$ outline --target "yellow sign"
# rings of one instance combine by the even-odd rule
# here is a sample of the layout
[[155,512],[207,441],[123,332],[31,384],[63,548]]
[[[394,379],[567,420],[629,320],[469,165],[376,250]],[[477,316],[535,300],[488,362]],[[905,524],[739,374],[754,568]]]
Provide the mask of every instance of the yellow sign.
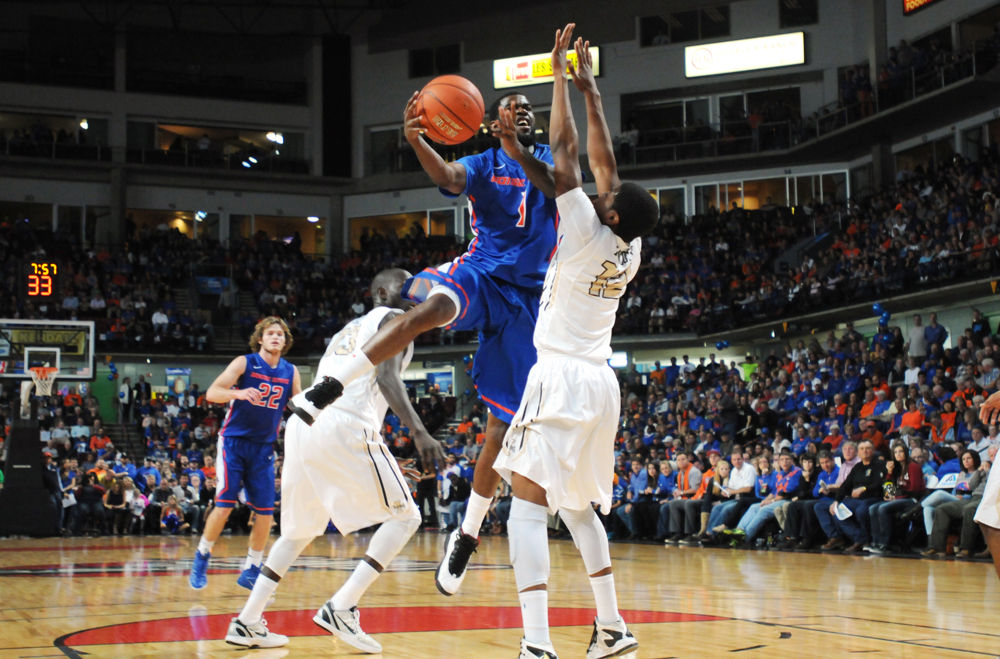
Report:
[[8,330],[7,335],[12,344],[24,346],[50,346],[58,348],[63,355],[71,355],[76,356],[83,355],[87,346],[87,334],[84,330],[72,329],[26,328],[16,328]]
[[[547,83],[553,80],[551,61],[551,53],[546,53],[495,60],[493,64],[494,72],[494,89],[501,89]],[[594,75],[600,76],[600,54],[599,47],[591,46],[590,51],[592,59]],[[571,64],[575,66],[577,59],[575,51],[569,50],[568,59]]]

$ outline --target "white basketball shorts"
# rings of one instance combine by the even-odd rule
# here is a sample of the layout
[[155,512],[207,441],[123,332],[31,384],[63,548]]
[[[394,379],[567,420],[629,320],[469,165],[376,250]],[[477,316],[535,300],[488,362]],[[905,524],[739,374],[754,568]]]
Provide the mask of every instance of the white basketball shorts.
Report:
[[420,514],[396,461],[389,452],[377,431],[357,418],[331,408],[310,427],[294,415],[289,418],[285,433],[285,458],[282,472],[281,495],[281,519],[282,535],[291,538],[310,538],[323,534],[330,519],[343,535],[380,523],[394,517],[413,517],[419,520]]
[[508,483],[514,471],[546,489],[549,510],[554,513],[559,509],[582,510],[595,501],[606,515],[610,509],[613,484],[614,442],[620,411],[620,395],[618,383],[612,369],[605,364],[564,356],[543,355],[531,369],[520,405],[505,436],[502,448],[493,467]]
[[975,521],[986,525],[996,529],[1000,529],[1000,469],[997,465],[998,460],[993,463],[988,478],[983,497],[974,517]]

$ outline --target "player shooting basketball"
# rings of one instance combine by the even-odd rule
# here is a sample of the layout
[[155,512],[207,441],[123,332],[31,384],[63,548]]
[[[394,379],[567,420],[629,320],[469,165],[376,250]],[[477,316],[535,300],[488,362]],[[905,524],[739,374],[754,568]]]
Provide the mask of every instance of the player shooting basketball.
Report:
[[[492,465],[523,391],[528,372],[536,360],[535,348],[526,339],[534,330],[545,273],[556,239],[551,153],[547,145],[534,142],[535,122],[531,104],[523,94],[508,94],[491,108],[492,127],[501,144],[478,154],[447,163],[423,140],[424,118],[418,114],[417,94],[412,95],[404,112],[405,135],[425,171],[445,196],[464,194],[469,198],[472,226],[476,234],[466,253],[449,263],[423,271],[407,282],[403,295],[419,303],[414,309],[390,321],[330,374],[333,378],[313,385],[288,406],[308,423],[352,381],[405,348],[418,334],[438,327],[479,331],[479,347],[471,371],[479,396],[489,408],[484,444],[474,471],[473,488],[462,524],[448,536],[444,556],[435,576],[438,589],[445,595],[455,594],[464,578],[469,558],[478,545],[479,530],[500,480]],[[495,120],[500,108],[510,113],[511,119],[502,129]]]

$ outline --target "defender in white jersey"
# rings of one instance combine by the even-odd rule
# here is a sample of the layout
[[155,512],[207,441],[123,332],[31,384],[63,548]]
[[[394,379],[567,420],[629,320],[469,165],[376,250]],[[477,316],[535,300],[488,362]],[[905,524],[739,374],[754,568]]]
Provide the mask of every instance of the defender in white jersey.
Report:
[[[411,431],[424,465],[444,461],[440,444],[430,436],[410,404],[401,376],[412,355],[412,344],[406,350],[380,364],[378,369],[349,383],[336,403],[324,408],[311,427],[295,415],[289,418],[285,433],[285,458],[282,476],[282,533],[272,548],[241,614],[231,622],[225,641],[248,647],[276,647],[288,643],[287,637],[268,631],[261,616],[268,600],[293,562],[315,537],[323,534],[330,519],[343,534],[379,524],[365,555],[345,584],[317,611],[313,622],[357,649],[371,653],[381,652],[381,645],[360,628],[357,601],[420,526],[421,517],[397,463],[382,441],[381,426],[389,405]],[[378,273],[370,288],[376,308],[345,326],[331,341],[318,367],[316,381],[324,377],[344,355],[349,355],[410,303],[403,302],[400,290],[410,273],[396,268]]]
[[[991,554],[997,576],[1000,578],[1000,468],[997,464],[1000,451],[993,456],[993,464],[990,471],[983,497],[976,511],[974,519],[979,525],[987,544],[987,548]],[[985,424],[1000,422],[1000,392],[995,392],[985,401],[980,410],[980,419]]]
[[[608,130],[592,70],[588,44],[577,38],[575,46],[579,65],[573,70],[575,86],[584,93],[588,117],[588,156],[599,194],[593,203],[582,191],[577,136],[568,99],[568,88],[564,74],[555,77],[550,124],[559,224],[556,251],[547,271],[534,338],[539,360],[530,370],[525,392],[493,468],[512,485],[513,497],[508,525],[511,556],[524,624],[520,657],[556,657],[549,637],[547,608],[548,552],[537,549],[547,545],[547,513],[558,511],[580,551],[594,592],[597,612],[587,658],[610,657],[632,652],[638,645],[619,614],[607,538],[592,505],[596,503],[605,513],[610,509],[614,462],[613,443],[620,412],[620,395],[617,380],[607,361],[611,354],[610,339],[620,299],[639,266],[641,237],[655,226],[659,214],[657,204],[641,186],[619,181]],[[552,55],[552,71],[567,71],[567,53],[574,25],[569,23],[557,36]],[[502,121],[511,122],[511,114],[502,112]]]

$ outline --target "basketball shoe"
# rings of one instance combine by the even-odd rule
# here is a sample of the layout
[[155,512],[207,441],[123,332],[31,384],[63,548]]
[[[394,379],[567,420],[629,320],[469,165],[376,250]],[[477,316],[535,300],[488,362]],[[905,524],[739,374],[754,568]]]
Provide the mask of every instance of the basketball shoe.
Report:
[[303,420],[306,424],[311,426],[323,408],[335,401],[343,392],[343,386],[340,381],[325,375],[321,380],[290,399],[287,404],[287,408]]
[[203,553],[196,551],[189,577],[189,583],[192,588],[198,590],[203,589],[207,583],[207,568],[210,557],[209,553]]
[[348,644],[366,653],[378,653],[382,652],[382,646],[374,639],[360,628],[360,616],[357,606],[347,610],[335,610],[328,600],[317,612],[313,619],[315,623]]
[[260,574],[260,565],[252,565],[248,568],[243,570],[239,577],[237,582],[240,586],[250,590],[252,590],[256,581]]
[[627,627],[623,619],[619,618],[617,622],[610,625],[599,623],[595,618],[592,636],[586,654],[587,659],[599,659],[619,656],[630,652],[638,647],[638,643]]
[[547,644],[534,642],[529,642],[522,637],[521,641],[519,659],[558,659],[557,655],[554,648],[551,644]]
[[461,525],[448,535],[444,555],[436,571],[435,582],[439,591],[446,596],[450,596],[456,593],[465,577],[470,556],[477,550],[479,540],[462,532]]
[[263,618],[259,622],[249,625],[243,623],[237,618],[233,618],[230,624],[225,639],[226,643],[251,648],[259,647],[264,648],[272,648],[287,645],[289,640],[287,636],[274,633],[269,631]]

